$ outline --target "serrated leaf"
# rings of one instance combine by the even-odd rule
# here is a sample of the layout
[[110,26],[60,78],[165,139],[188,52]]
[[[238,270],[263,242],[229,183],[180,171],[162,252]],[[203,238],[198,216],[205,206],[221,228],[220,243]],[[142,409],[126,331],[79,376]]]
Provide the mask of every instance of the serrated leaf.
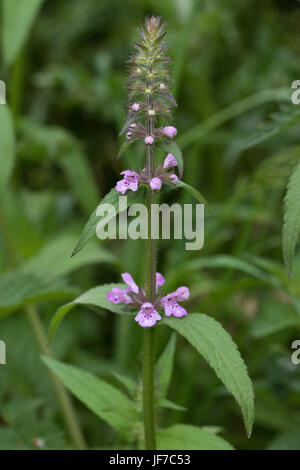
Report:
[[177,161],[178,165],[179,177],[182,178],[184,165],[183,158],[183,156],[180,148],[176,142],[167,140],[162,143],[164,149],[169,153],[173,154]]
[[28,0],[24,1],[16,0],[2,0],[2,44],[4,60],[5,65],[11,65],[17,57],[29,34],[32,25],[40,7],[44,0]]
[[107,284],[105,285],[96,287],[89,290],[84,293],[71,302],[64,305],[59,308],[51,321],[49,341],[51,342],[54,334],[61,322],[64,318],[75,306],[80,305],[87,305],[99,307],[112,312],[120,314],[124,314],[128,313],[128,310],[124,304],[113,304],[106,299],[106,294],[111,291],[114,286],[121,289],[126,289],[126,284]]
[[182,188],[188,192],[197,200],[201,203],[205,205],[205,207],[210,214],[210,210],[208,204],[206,200],[199,191],[195,188],[180,180],[179,180],[176,185],[176,187],[178,187]]
[[157,445],[158,449],[173,450],[234,450],[230,443],[229,443],[222,438],[209,431],[195,426],[183,424],[179,424],[157,431]]
[[15,152],[15,142],[14,127],[12,118],[11,113],[8,106],[0,103],[0,195],[2,195],[5,188],[9,181],[13,168],[14,164]]
[[245,365],[235,344],[228,333],[223,329],[222,325],[212,318],[204,314],[196,313],[192,313],[181,319],[171,318],[164,319],[163,322],[184,336],[207,361],[214,370],[216,374],[236,400],[240,406],[248,436],[251,435],[254,413],[254,396],[251,382]]
[[173,334],[157,363],[157,379],[159,390],[162,398],[166,397],[167,393],[172,374],[174,358],[176,345],[176,336],[177,335]]
[[134,423],[138,421],[139,416],[134,404],[126,395],[113,386],[89,373],[77,368],[46,357],[41,357],[44,362],[60,379],[69,391],[77,397],[82,402],[94,413],[105,421],[119,432],[123,436],[127,438],[130,436]]
[[300,231],[300,161],[292,173],[292,174],[288,183],[287,191],[284,202],[284,217],[282,241],[283,257],[289,276],[292,269],[292,264]]
[[[78,253],[85,245],[96,233],[96,228],[99,221],[100,217],[96,215],[97,208],[91,215],[83,230],[83,231],[79,240],[73,251],[72,256]],[[100,203],[98,207],[102,204],[109,204],[113,206],[115,210],[116,216],[119,212],[119,200],[120,194],[114,187],[103,199]],[[135,203],[144,202],[145,198],[145,191],[141,187],[138,191],[134,192],[130,191],[127,195],[127,208]],[[112,214],[110,219],[106,218],[107,222],[115,216]]]

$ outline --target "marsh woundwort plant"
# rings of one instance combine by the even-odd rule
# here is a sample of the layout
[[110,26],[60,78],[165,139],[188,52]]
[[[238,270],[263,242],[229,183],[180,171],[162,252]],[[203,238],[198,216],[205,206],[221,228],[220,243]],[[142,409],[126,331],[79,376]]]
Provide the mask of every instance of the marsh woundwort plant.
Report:
[[[171,328],[184,337],[207,361],[240,405],[248,435],[250,435],[253,421],[253,391],[246,367],[232,339],[219,323],[207,315],[200,313],[190,313],[180,304],[190,298],[189,287],[180,286],[173,292],[164,292],[165,279],[157,268],[157,237],[151,238],[152,208],[165,188],[170,190],[183,188],[203,204],[203,198],[198,191],[182,181],[183,162],[181,152],[175,141],[177,130],[171,123],[171,109],[177,105],[171,93],[172,81],[170,74],[170,62],[165,41],[165,26],[158,17],[148,17],[139,31],[139,41],[135,44],[136,50],[130,59],[127,85],[129,92],[127,101],[128,115],[121,133],[126,133],[126,141],[122,146],[122,152],[136,141],[142,142],[145,152],[144,163],[139,171],[127,169],[121,173],[123,177],[99,204],[112,205],[117,213],[120,209],[119,198],[126,194],[126,202],[123,211],[137,202],[147,203],[148,228],[145,246],[145,281],[143,286],[138,286],[128,271],[122,274],[123,284],[108,284],[91,289],[73,301],[61,307],[53,318],[51,326],[51,338],[64,316],[78,304],[90,304],[128,317],[128,321],[136,321],[143,330],[143,358],[142,391],[128,376],[120,379],[127,389],[130,399],[113,386],[80,370],[46,358],[45,361],[71,391],[99,416],[119,431],[129,443],[135,443],[147,449],[166,448],[176,449],[205,448],[232,448],[223,439],[204,429],[188,425],[176,425],[158,432],[155,416],[157,408],[166,406],[166,394],[171,375],[175,344],[173,336],[156,364],[155,357],[155,337],[161,324]],[[72,254],[76,255],[96,232],[99,216],[97,209],[90,217]],[[160,163],[157,149],[167,151]],[[167,400],[167,406],[178,406]]]
[[[163,164],[157,164],[155,149],[162,141],[175,138],[178,130],[169,124],[172,106],[178,106],[170,91],[172,84],[170,73],[170,60],[167,54],[167,48],[164,38],[166,33],[165,26],[158,17],[146,18],[145,25],[139,29],[139,42],[135,43],[136,51],[131,57],[129,63],[130,74],[127,83],[129,92],[127,101],[128,113],[127,125],[123,128],[127,140],[143,140],[145,144],[145,168],[139,172],[128,170],[123,171],[124,178],[118,182],[116,187],[117,191],[124,195],[127,190],[137,191],[139,184],[147,185],[147,207],[150,209],[156,197],[155,193],[160,190],[164,182],[176,185],[178,178],[174,171],[177,166],[177,161],[174,155],[170,153],[166,155]],[[188,313],[177,301],[189,299],[189,288],[181,287],[174,292],[162,297],[158,292],[158,287],[164,284],[164,278],[157,270],[156,241],[151,238],[151,209],[148,214],[148,239],[146,245],[145,287],[141,288],[136,285],[129,273],[123,273],[122,278],[129,286],[123,290],[115,288],[106,295],[109,302],[130,304],[138,310],[135,320],[144,328],[143,364],[143,401],[145,444],[148,449],[156,448],[154,413],[154,390],[155,328],[151,328],[162,318],[157,310],[163,306],[166,316],[173,315],[180,318]]]

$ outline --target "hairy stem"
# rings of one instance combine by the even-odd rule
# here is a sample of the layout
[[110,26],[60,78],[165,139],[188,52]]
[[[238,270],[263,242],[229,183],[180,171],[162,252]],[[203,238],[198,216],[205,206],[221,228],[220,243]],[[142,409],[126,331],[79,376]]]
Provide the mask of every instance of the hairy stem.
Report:
[[[147,450],[156,450],[155,427],[154,404],[154,374],[155,352],[155,338],[156,328],[144,328],[143,353],[143,401],[144,423],[144,429],[145,445]],[[146,294],[148,302],[153,302],[155,297],[156,271],[156,250],[155,241],[151,239],[151,206],[153,198],[153,193],[150,189],[147,196],[148,220],[148,236],[146,248]]]
[[[145,328],[144,332],[143,353],[143,401],[144,423],[144,429],[145,445],[147,450],[156,450],[155,426],[154,405],[154,374],[155,352],[155,328]],[[146,283],[145,288],[147,301],[152,303],[155,301],[156,289],[156,242],[151,237],[151,208],[154,198],[153,190],[149,189],[147,196],[148,224],[148,236],[146,244]],[[148,176],[152,178],[155,167],[155,159],[152,145],[147,145],[147,168]],[[147,117],[146,124],[147,135],[151,135],[153,128],[153,118]],[[153,104],[152,96],[148,96],[147,101],[148,109],[151,109]],[[151,85],[148,81],[147,86]]]

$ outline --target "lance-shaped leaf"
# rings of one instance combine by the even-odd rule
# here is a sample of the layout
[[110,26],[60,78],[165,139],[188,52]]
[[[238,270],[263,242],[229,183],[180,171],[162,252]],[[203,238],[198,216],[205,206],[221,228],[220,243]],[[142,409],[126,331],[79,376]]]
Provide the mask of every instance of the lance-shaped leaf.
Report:
[[34,20],[43,1],[44,0],[28,0],[24,1],[16,0],[2,0],[2,20],[3,24],[2,29],[2,42],[4,61],[5,65],[10,65],[13,63],[27,38]]
[[[79,252],[85,245],[96,233],[96,228],[98,223],[100,219],[100,216],[97,216],[97,208],[91,215],[83,230],[83,231],[79,240],[73,251],[72,256]],[[120,209],[119,201],[121,196],[119,192],[118,193],[114,187],[103,199],[100,203],[98,207],[103,204],[110,204],[114,208],[114,212],[111,213],[110,217],[106,217],[106,223],[119,213]],[[141,188],[135,192],[130,191],[127,195],[123,197],[123,204],[121,210],[125,210],[133,204],[135,203],[144,202],[145,198],[145,192],[143,188]]]
[[181,319],[172,318],[164,319],[163,322],[184,336],[206,360],[229,391],[235,398],[240,406],[248,435],[250,437],[253,423],[254,409],[254,396],[251,382],[244,362],[235,344],[228,333],[223,329],[222,325],[212,318],[204,314],[194,313],[187,316]]
[[282,238],[283,254],[284,261],[289,275],[291,274],[292,264],[300,231],[300,163],[298,163],[291,176],[288,185],[284,203],[284,213],[283,236]]
[[77,368],[49,358],[43,357],[44,362],[60,379],[69,391],[73,394],[94,413],[118,431],[121,435],[130,440],[131,433],[135,423],[138,422],[139,416],[135,405],[128,397],[115,387],[89,373]]
[[87,305],[99,307],[112,312],[120,314],[124,314],[128,313],[128,308],[123,304],[113,304],[106,299],[106,294],[112,290],[112,288],[116,287],[124,290],[127,286],[124,284],[107,284],[105,285],[96,287],[89,290],[84,293],[71,302],[68,303],[62,306],[58,309],[51,322],[50,329],[50,341],[52,341],[54,333],[61,322],[64,318],[75,306],[80,305]]
[[2,194],[8,182],[12,172],[14,163],[15,144],[15,140],[13,123],[10,111],[7,105],[0,104],[0,195]]
[[210,210],[208,204],[206,200],[199,191],[195,188],[180,180],[176,183],[176,187],[178,187],[182,188],[191,194],[196,200],[205,205],[205,207],[210,214]]
[[131,140],[123,142],[123,143],[120,148],[117,157],[118,160],[132,144],[138,140],[139,139],[131,139]]
[[157,445],[158,449],[179,450],[233,450],[231,444],[207,429],[185,424],[178,424],[165,429],[159,430],[157,434]]

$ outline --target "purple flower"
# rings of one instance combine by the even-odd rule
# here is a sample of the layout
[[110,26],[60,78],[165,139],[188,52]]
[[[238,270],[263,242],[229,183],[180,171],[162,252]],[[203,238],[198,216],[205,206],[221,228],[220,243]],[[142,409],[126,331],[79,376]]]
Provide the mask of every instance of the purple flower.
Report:
[[171,126],[167,126],[162,129],[162,135],[166,136],[167,137],[172,139],[177,133],[177,129],[175,127]]
[[151,136],[146,136],[145,141],[145,143],[149,145],[149,144],[152,145],[154,141],[154,138]]
[[137,112],[139,110],[140,106],[138,103],[134,103],[131,108],[134,112]]
[[123,195],[125,194],[127,190],[137,191],[140,176],[137,173],[130,170],[126,170],[122,172],[121,171],[121,175],[124,175],[124,179],[117,182],[116,189],[119,192]]
[[187,315],[187,311],[182,307],[178,304],[178,301],[188,300],[190,294],[188,288],[183,286],[178,288],[175,292],[169,294],[161,299],[161,302],[164,308],[165,314],[168,317],[172,315],[176,317],[181,317]]
[[160,190],[162,185],[162,180],[160,178],[156,177],[155,177],[151,179],[149,184],[150,184],[151,189],[154,190]]
[[129,290],[134,293],[136,294],[139,292],[139,288],[135,282],[130,274],[131,273],[123,273],[121,276],[124,282],[129,286]]
[[171,183],[176,184],[177,184],[177,183],[179,180],[178,176],[175,174],[171,174],[169,177],[171,181]]
[[113,304],[130,304],[131,306],[139,311],[135,318],[136,321],[143,327],[150,327],[155,325],[157,321],[161,320],[161,315],[157,312],[157,308],[164,308],[165,314],[168,317],[172,315],[176,317],[180,317],[187,315],[187,311],[177,303],[188,299],[190,294],[188,288],[184,286],[180,287],[174,292],[169,294],[162,298],[158,293],[158,288],[165,284],[165,280],[161,273],[156,272],[156,295],[153,303],[147,302],[145,290],[137,285],[133,279],[130,273],[122,273],[122,280],[129,286],[125,289],[121,289],[116,287],[106,294],[106,299]]
[[165,281],[165,280],[161,273],[157,272],[156,273],[156,291],[160,286],[164,285]]
[[116,304],[123,303],[128,304],[132,303],[132,299],[128,296],[127,291],[128,293],[129,289],[124,289],[124,290],[117,288],[112,288],[112,291],[108,292],[106,295],[106,299],[110,302],[114,304]]
[[157,321],[161,320],[162,317],[161,317],[150,302],[146,302],[142,305],[141,309],[137,315],[136,316],[134,320],[138,322],[140,326],[145,327],[151,327],[155,325]]
[[168,169],[168,168],[172,168],[177,166],[177,161],[173,154],[169,153],[166,157],[164,161],[163,168]]

